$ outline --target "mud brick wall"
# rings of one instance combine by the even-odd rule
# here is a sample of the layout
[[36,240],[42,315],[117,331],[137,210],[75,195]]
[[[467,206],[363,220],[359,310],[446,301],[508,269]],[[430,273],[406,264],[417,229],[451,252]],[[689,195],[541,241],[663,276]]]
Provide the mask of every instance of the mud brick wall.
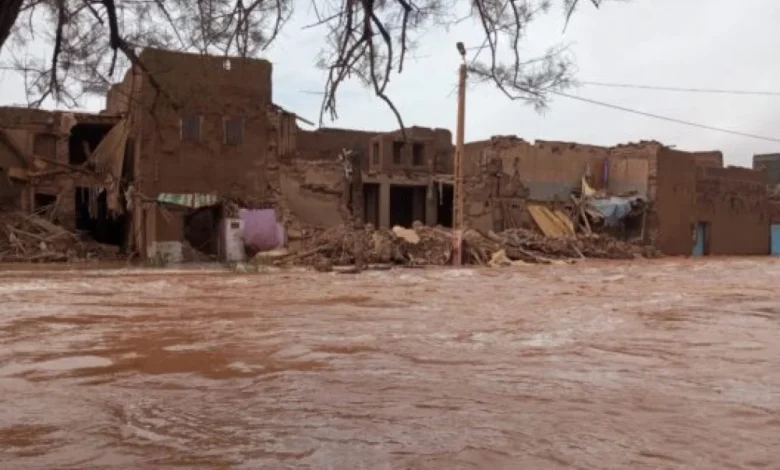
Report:
[[[134,135],[140,138],[136,168],[138,188],[145,197],[156,197],[160,192],[183,193],[216,193],[221,197],[237,196],[246,199],[263,199],[267,186],[265,167],[270,154],[268,107],[271,102],[271,63],[263,60],[212,57],[147,49],[140,56],[146,68],[160,85],[161,92],[143,75],[140,100],[131,100],[141,105],[131,108]],[[200,139],[197,143],[181,139],[180,119],[193,116],[202,116]],[[226,144],[224,121],[228,118],[244,118],[243,141],[237,145]],[[122,107],[120,103],[109,107]]]
[[757,172],[749,169],[732,167],[728,168],[699,167],[696,173],[696,203],[698,220],[711,223],[710,254],[749,255],[761,255],[769,253],[769,228],[770,218],[767,189],[768,178],[765,172]]
[[773,188],[780,185],[780,153],[773,154],[755,155],[753,158],[753,169],[758,170],[764,169],[768,172],[769,183]]
[[338,156],[343,149],[353,149],[361,152],[367,158],[371,139],[380,134],[376,132],[329,128],[324,128],[313,131],[298,130],[295,156],[297,160],[313,161],[336,161]]
[[691,255],[693,248],[693,228],[697,219],[696,210],[696,162],[688,153],[661,147],[650,161],[649,184],[649,195],[653,203],[653,209],[648,215],[646,228],[648,241],[658,247],[665,255]]

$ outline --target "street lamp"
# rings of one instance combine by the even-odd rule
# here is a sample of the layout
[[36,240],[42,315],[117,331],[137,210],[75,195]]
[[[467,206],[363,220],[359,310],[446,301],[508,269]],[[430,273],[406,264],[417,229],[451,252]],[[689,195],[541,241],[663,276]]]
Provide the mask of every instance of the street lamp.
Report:
[[456,147],[454,162],[453,214],[452,247],[452,266],[461,266],[463,258],[463,252],[462,248],[463,242],[464,208],[463,168],[464,150],[465,110],[465,89],[467,73],[467,68],[465,56],[466,52],[463,42],[458,42],[456,46],[461,58],[461,63],[459,71],[458,102],[457,114]]

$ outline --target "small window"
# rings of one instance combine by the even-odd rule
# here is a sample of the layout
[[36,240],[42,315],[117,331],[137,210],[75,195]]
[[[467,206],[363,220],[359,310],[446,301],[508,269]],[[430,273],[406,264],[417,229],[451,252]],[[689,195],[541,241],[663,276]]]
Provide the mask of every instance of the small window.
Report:
[[379,143],[377,142],[373,142],[372,147],[372,152],[371,156],[372,160],[372,166],[379,166],[380,158],[379,154],[380,148]]
[[182,141],[193,142],[199,142],[201,139],[201,134],[202,116],[189,116],[181,119],[180,122],[180,132]]
[[224,143],[228,145],[239,145],[243,143],[243,138],[244,122],[243,118],[224,118]]
[[424,151],[423,153],[424,148],[422,143],[414,143],[412,148],[413,152],[413,166],[424,166]]
[[402,151],[404,146],[404,142],[398,141],[393,141],[393,165],[402,165]]

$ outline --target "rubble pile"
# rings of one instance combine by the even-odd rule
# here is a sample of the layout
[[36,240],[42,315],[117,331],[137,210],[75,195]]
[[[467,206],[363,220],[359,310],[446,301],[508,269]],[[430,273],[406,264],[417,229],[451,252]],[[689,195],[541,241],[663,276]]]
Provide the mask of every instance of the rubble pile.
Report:
[[25,213],[18,211],[8,211],[0,213],[0,261],[7,262],[47,262],[78,261],[94,259],[106,260],[117,259],[119,255],[118,247],[100,244],[77,233],[72,232],[52,222],[42,215]]
[[[393,264],[409,266],[445,265],[450,263],[452,240],[450,230],[439,227],[428,227],[416,224],[413,228],[395,227],[391,230],[373,230],[370,226],[363,232],[352,231],[342,226],[325,230],[313,236],[303,249],[278,257],[275,264],[299,264],[320,267],[340,266],[353,264],[355,260],[355,247],[362,250],[365,264]],[[590,234],[563,238],[550,238],[532,231],[520,229],[512,229],[500,233],[466,230],[463,236],[463,259],[465,264],[480,265],[504,264],[516,261],[548,264],[555,261],[587,258],[610,259],[630,259],[656,256],[656,252],[648,247],[621,241],[611,237]]]

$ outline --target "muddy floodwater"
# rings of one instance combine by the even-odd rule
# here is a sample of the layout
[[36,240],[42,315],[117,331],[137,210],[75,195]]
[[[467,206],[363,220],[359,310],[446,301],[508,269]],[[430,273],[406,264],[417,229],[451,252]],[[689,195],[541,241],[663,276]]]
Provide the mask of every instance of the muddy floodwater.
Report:
[[202,468],[269,469],[780,469],[780,261],[758,258],[702,261],[676,260],[474,270],[398,270],[352,275],[297,272],[240,275],[212,269],[165,270],[121,269],[16,268],[0,270],[0,465],[4,469]]

